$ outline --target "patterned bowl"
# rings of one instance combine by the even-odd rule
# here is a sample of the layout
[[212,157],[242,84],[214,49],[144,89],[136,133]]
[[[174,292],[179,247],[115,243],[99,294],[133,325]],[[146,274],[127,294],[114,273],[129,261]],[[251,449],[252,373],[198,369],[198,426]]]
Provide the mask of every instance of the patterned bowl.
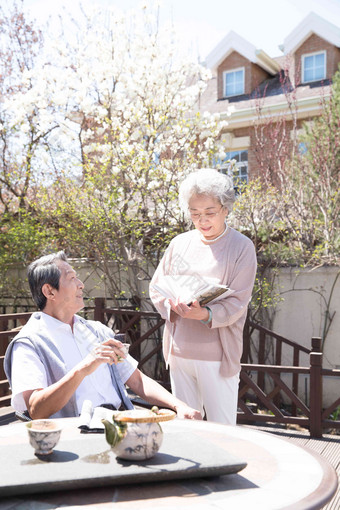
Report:
[[46,455],[52,453],[53,449],[57,444],[60,438],[61,433],[61,429],[59,425],[53,420],[45,419],[39,420],[33,420],[27,423],[26,426],[28,430],[29,440],[31,445],[35,450],[35,455]]

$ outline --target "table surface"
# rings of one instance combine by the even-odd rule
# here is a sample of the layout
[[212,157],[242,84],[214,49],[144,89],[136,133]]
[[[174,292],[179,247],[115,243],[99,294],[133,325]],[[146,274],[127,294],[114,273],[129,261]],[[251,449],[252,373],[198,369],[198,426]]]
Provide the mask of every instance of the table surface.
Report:
[[[265,510],[286,509],[297,510],[322,508],[332,497],[337,487],[337,476],[331,465],[320,456],[314,453],[268,433],[260,432],[244,426],[226,426],[213,423],[177,419],[162,424],[164,436],[178,434],[183,438],[197,437],[197,449],[208,443],[215,445],[222,454],[234,456],[245,461],[247,465],[243,470],[233,474],[147,483],[140,483],[59,491],[5,498],[0,502],[0,510],[69,508],[73,509],[86,507],[105,510],[113,507],[118,510],[171,509],[182,510],[195,508],[195,510],[247,508]],[[63,450],[63,444],[67,446],[70,454],[68,460],[72,459],[72,445],[86,444],[87,452],[93,448],[93,456],[104,455],[108,450],[104,435],[80,434],[77,428],[77,419],[61,419],[63,427],[62,436],[56,449]],[[34,464],[39,461],[34,455],[33,447],[27,451],[28,439],[27,431],[24,422],[0,427],[0,453],[8,449],[10,445],[18,449],[22,444],[23,460],[20,464]],[[182,454],[173,455],[172,462],[179,462],[186,458],[185,445]],[[48,470],[52,462],[46,462],[44,466]],[[95,462],[93,466],[94,474],[98,468]]]

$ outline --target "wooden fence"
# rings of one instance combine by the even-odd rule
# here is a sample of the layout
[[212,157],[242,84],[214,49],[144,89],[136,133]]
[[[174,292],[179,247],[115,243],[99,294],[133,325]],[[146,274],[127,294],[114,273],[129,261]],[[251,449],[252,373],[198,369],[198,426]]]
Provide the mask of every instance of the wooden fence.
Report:
[[[340,370],[323,369],[322,365],[321,338],[313,338],[310,350],[259,325],[247,320],[244,330],[244,348],[241,366],[238,412],[238,423],[253,424],[257,423],[286,424],[293,424],[309,429],[311,437],[321,437],[325,429],[340,429],[340,419],[336,419],[336,413],[340,406],[340,397],[325,409],[323,407],[323,377],[340,378]],[[162,327],[164,322],[158,313],[153,311],[144,312],[131,309],[107,307],[104,298],[96,298],[94,308],[86,309],[87,316],[93,315],[94,319],[109,325],[112,329],[126,333],[131,344],[130,352],[139,362],[140,369],[169,388],[169,375],[164,364],[162,354]],[[0,315],[0,406],[10,405],[10,393],[3,369],[3,357],[9,341],[32,314],[28,313],[6,314]],[[309,404],[301,396],[302,377],[309,396]],[[303,356],[305,366],[301,365]]]

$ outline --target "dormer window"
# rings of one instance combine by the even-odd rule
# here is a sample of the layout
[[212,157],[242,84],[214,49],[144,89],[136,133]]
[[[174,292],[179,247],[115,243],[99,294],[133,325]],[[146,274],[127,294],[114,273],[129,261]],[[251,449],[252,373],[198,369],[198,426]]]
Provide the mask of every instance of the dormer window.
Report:
[[239,95],[244,94],[244,88],[245,90],[244,81],[244,68],[240,68],[230,71],[224,71],[224,96],[227,97]]
[[305,83],[323,80],[326,78],[326,51],[310,54],[306,54],[302,56],[302,82]]

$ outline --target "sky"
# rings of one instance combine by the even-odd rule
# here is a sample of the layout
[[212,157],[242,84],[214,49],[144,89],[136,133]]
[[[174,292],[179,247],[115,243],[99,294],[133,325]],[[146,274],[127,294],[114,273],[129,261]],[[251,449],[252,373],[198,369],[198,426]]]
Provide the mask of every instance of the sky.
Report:
[[[236,32],[257,48],[265,51],[269,56],[274,57],[282,55],[279,46],[295,27],[312,11],[336,25],[340,28],[340,0],[160,0],[161,8],[161,20],[172,20],[181,42],[203,60],[209,53],[227,34],[231,30]],[[45,21],[48,17],[62,11],[62,6],[67,5],[67,10],[76,12],[78,2],[74,0],[24,0],[24,6],[32,17],[41,22]],[[140,7],[142,3],[141,0],[82,0],[82,6],[97,4],[101,7],[112,5],[124,11]],[[13,0],[4,0],[10,2]]]

